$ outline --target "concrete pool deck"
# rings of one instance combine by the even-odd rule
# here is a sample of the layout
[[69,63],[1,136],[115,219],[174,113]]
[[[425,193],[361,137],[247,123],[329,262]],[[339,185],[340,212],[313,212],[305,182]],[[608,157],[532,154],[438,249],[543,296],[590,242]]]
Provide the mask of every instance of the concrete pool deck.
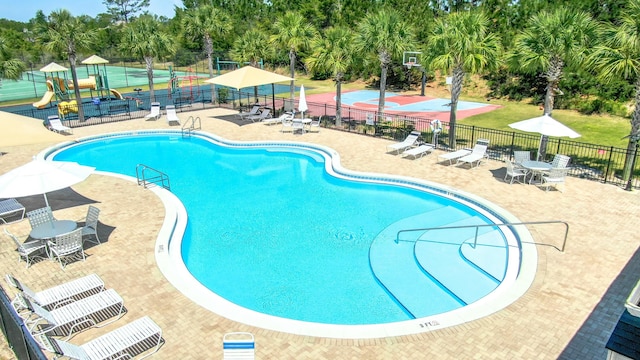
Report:
[[[25,270],[25,262],[18,263],[16,250],[5,235],[0,243],[0,271],[12,273],[36,291],[93,272],[100,275],[108,288],[113,288],[124,298],[128,313],[124,318],[103,328],[91,329],[77,335],[70,342],[80,344],[145,315],[149,315],[162,329],[166,343],[153,359],[200,358],[222,358],[222,335],[234,331],[250,331],[256,336],[256,359],[394,359],[523,358],[603,359],[606,353],[604,346],[623,309],[624,301],[638,279],[640,268],[638,257],[637,215],[640,211],[639,192],[627,192],[613,186],[576,178],[567,179],[565,192],[552,191],[546,192],[532,185],[503,183],[504,163],[490,161],[476,170],[436,164],[437,152],[416,160],[410,160],[385,153],[386,146],[392,141],[324,129],[302,135],[279,132],[280,126],[267,126],[257,123],[240,127],[232,122],[216,120],[214,116],[229,114],[228,110],[216,109],[180,114],[182,118],[200,116],[204,130],[232,140],[294,140],[325,145],[339,151],[343,167],[355,170],[403,175],[443,183],[483,197],[506,209],[523,221],[564,220],[571,225],[566,251],[562,253],[548,246],[538,246],[538,271],[533,284],[524,296],[505,309],[482,319],[442,330],[407,336],[359,340],[308,337],[260,329],[232,321],[203,309],[174,289],[162,275],[155,264],[154,246],[164,215],[161,201],[151,192],[122,179],[96,175],[70,189],[49,193],[49,200],[57,218],[81,220],[85,217],[87,205],[93,203],[101,209],[99,231],[104,243],[87,249],[87,261],[71,263],[63,272],[55,261],[42,261]],[[169,127],[163,117],[157,121],[136,120],[74,129],[75,137],[118,131]],[[6,154],[0,157],[0,174],[25,163],[50,144],[41,144],[0,148]],[[563,227],[536,225],[529,228],[537,242],[561,245]],[[19,199],[29,210],[45,205],[42,196]],[[29,231],[28,221],[8,225],[12,232],[25,237]],[[1,339],[0,358],[14,358],[13,353]],[[13,292],[3,281],[3,286],[11,296]],[[0,116],[14,116],[1,112]]]

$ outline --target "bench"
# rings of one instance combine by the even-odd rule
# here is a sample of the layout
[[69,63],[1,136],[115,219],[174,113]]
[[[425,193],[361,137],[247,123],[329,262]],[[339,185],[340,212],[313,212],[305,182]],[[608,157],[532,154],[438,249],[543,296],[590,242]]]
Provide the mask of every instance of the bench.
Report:
[[118,115],[122,113],[126,113],[126,115],[130,118],[131,118],[130,109],[128,101],[124,101],[126,102],[109,103],[109,115],[111,116]]
[[[8,199],[0,201],[0,223],[8,224],[19,221],[23,220],[25,212],[25,207],[21,204],[15,199]],[[11,221],[7,222],[6,218],[10,217],[10,215],[19,215],[19,218]]]

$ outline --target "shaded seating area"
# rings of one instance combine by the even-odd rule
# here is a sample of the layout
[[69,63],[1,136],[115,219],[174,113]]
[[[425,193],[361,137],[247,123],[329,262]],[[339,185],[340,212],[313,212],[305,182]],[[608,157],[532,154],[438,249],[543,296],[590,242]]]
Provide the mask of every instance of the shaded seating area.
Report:
[[271,109],[265,108],[259,114],[253,115],[246,117],[246,119],[250,120],[253,122],[260,122],[268,118],[271,118]]
[[58,355],[67,357],[71,359],[87,360],[110,359],[130,359],[145,353],[140,359],[145,358],[157,352],[164,342],[161,328],[152,320],[147,315],[123,326],[109,332],[99,337],[81,345],[77,345],[61,340],[56,339],[46,336],[43,341],[45,348]]
[[250,111],[246,112],[241,112],[236,115],[241,119],[239,120],[243,120],[246,118],[253,116],[258,115],[260,111],[260,105],[253,105]]

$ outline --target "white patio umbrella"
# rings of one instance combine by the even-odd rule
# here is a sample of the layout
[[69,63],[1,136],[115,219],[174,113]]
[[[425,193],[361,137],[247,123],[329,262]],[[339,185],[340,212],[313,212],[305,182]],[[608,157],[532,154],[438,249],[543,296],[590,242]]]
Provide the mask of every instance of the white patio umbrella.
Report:
[[49,161],[34,159],[33,161],[12,170],[0,176],[0,198],[8,198],[19,197],[43,194],[47,207],[49,205],[46,193],[68,187],[85,180],[95,169],[94,167],[85,166],[74,162],[54,161]]
[[546,142],[545,136],[563,137],[576,138],[581,136],[580,134],[554,119],[547,114],[538,117],[509,124],[509,127],[519,130],[529,132],[533,132],[541,134],[540,144],[538,150],[538,157],[546,152]]
[[300,89],[299,102],[298,109],[301,113],[301,119],[305,118],[304,117],[304,112],[309,109],[308,108],[305,94],[304,85],[301,85]]

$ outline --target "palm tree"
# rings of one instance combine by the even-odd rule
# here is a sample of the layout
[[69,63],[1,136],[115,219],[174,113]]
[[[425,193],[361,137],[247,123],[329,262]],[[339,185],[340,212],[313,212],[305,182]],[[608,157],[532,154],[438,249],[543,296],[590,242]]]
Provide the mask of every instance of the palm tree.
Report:
[[[604,29],[602,38],[603,44],[596,46],[587,63],[599,70],[599,77],[604,81],[614,80],[621,76],[628,80],[633,80],[635,87],[635,97],[634,110],[631,117],[631,127],[627,152],[627,157],[623,174],[623,179],[630,180],[633,169],[634,158],[633,154],[637,151],[637,147],[640,140],[640,62],[640,25],[640,0],[630,0],[627,6],[619,24],[615,27]],[[628,188],[630,191],[630,182]]]
[[320,72],[329,72],[336,84],[336,126],[341,126],[341,85],[346,72],[351,68],[354,57],[353,54],[353,41],[354,35],[348,28],[338,27],[336,28],[330,28],[325,31],[324,36],[317,36],[312,43],[313,54],[307,60],[310,69]]
[[586,13],[574,10],[563,6],[552,12],[542,12],[533,16],[528,22],[528,27],[516,36],[514,47],[508,58],[514,66],[525,71],[533,73],[542,70],[542,76],[547,80],[547,84],[544,105],[544,113],[551,115],[556,94],[562,94],[559,86],[564,66],[570,63],[577,65],[583,64],[586,58],[586,52],[596,38],[599,28],[598,24]]
[[48,51],[66,53],[69,61],[75,97],[78,107],[78,117],[79,121],[84,121],[84,115],[81,97],[76,70],[77,52],[79,50],[89,49],[97,37],[97,33],[95,29],[88,29],[80,19],[72,16],[68,10],[60,10],[50,13],[47,30],[40,36],[40,40]]
[[[230,52],[231,59],[241,64],[247,62],[254,67],[258,67],[259,62],[265,57],[269,57],[272,52],[271,47],[265,47],[264,44],[268,43],[269,39],[265,32],[257,29],[251,29],[235,40],[232,50]],[[258,97],[258,87],[254,86],[254,95],[257,100]]]
[[[316,33],[315,29],[308,20],[304,18],[301,14],[293,12],[287,12],[282,17],[278,18],[274,24],[274,33],[270,39],[272,44],[286,48],[289,52],[290,66],[290,77],[294,79],[297,53],[308,48]],[[294,80],[290,82],[290,97],[293,101],[295,91]]]
[[18,59],[12,59],[9,53],[9,49],[6,45],[4,38],[0,37],[0,85],[3,78],[4,79],[18,80],[27,67],[22,61]]
[[[185,35],[190,39],[202,38],[204,49],[207,55],[209,74],[210,78],[214,76],[213,65],[213,50],[214,40],[218,40],[222,39],[231,32],[232,26],[229,15],[221,9],[209,5],[205,5],[187,11],[182,20],[182,24]],[[215,103],[215,85],[212,84],[212,103]]]
[[380,82],[380,90],[378,110],[378,115],[383,117],[385,102],[385,92],[388,68],[393,59],[401,56],[404,51],[414,50],[414,36],[409,26],[398,12],[390,10],[383,10],[368,15],[358,24],[357,31],[357,35],[355,40],[357,52],[365,54],[372,54],[378,57],[381,69]]
[[446,17],[438,19],[432,32],[428,46],[432,67],[452,74],[449,132],[449,147],[456,148],[456,125],[457,107],[466,74],[476,74],[488,69],[495,68],[499,64],[500,48],[500,40],[498,36],[489,32],[489,21],[483,13],[478,11],[467,11],[450,14]]
[[120,46],[121,50],[144,59],[146,66],[151,102],[155,101],[153,77],[153,64],[156,57],[168,56],[175,51],[174,43],[170,36],[163,32],[158,21],[150,15],[143,15],[138,18],[127,25],[124,30],[124,35],[121,40]]

